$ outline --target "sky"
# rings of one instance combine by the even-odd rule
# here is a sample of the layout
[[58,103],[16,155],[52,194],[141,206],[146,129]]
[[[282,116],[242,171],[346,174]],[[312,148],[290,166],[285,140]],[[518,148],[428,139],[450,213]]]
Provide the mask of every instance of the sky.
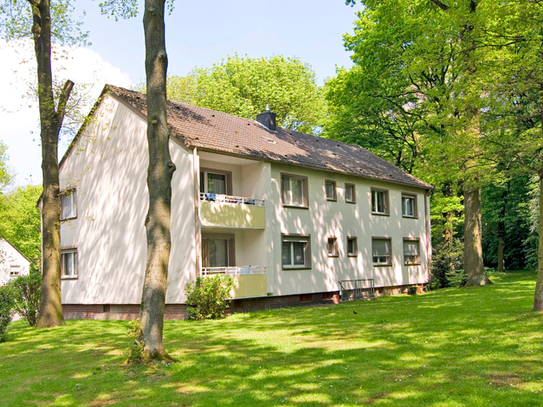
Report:
[[[194,67],[209,67],[234,54],[255,58],[279,55],[298,58],[311,66],[316,73],[319,85],[335,75],[336,67],[351,67],[350,53],[343,47],[343,34],[353,31],[356,13],[363,8],[358,4],[354,7],[346,6],[343,0],[268,0],[215,0],[199,1],[175,0],[173,12],[166,17],[166,43],[169,75],[187,75]],[[124,87],[129,87],[144,83],[145,71],[144,60],[145,56],[141,6],[137,17],[127,20],[110,18],[100,14],[97,0],[78,0],[74,2],[76,17],[80,15],[84,30],[89,32],[90,45],[84,48],[65,49],[60,54],[69,56],[55,59],[53,67],[61,81],[69,78],[77,84],[88,84],[85,89],[89,102],[94,101],[106,83]],[[16,174],[15,185],[41,184],[41,149],[39,143],[39,118],[37,104],[27,93],[35,75],[31,41],[10,42],[0,41],[0,118],[2,125],[0,140],[7,146],[8,164],[12,172]],[[64,135],[59,144],[59,160],[65,151],[73,134]],[[82,108],[85,112],[91,109],[89,105]]]

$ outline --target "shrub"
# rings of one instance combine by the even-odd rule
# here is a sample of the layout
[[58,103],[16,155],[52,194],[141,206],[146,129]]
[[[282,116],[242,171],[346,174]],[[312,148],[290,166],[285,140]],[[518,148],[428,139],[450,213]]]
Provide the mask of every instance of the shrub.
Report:
[[41,295],[41,284],[42,276],[40,272],[36,267],[32,265],[28,276],[19,276],[8,284],[12,288],[14,305],[13,308],[22,318],[23,316],[32,327],[36,325],[39,306]]
[[434,252],[432,256],[430,287],[432,289],[459,286],[463,283],[464,278],[463,267],[463,244],[457,239],[453,239],[452,245],[440,245],[434,248]]
[[7,286],[0,286],[0,342],[4,341],[7,329],[7,327],[11,321],[11,315],[13,304],[13,293],[11,287]]
[[234,280],[231,276],[221,275],[217,275],[212,277],[198,277],[195,282],[187,284],[186,292],[187,294],[187,310],[189,319],[201,320],[221,318],[228,307],[227,297],[229,299],[231,290],[234,286]]

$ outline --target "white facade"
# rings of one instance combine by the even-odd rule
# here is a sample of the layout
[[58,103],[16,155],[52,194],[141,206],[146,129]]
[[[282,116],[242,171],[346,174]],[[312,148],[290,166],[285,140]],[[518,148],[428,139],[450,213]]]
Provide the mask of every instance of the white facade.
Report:
[[[176,167],[172,181],[172,215],[171,230],[172,242],[166,303],[181,304],[185,302],[185,285],[200,274],[204,263],[206,239],[218,237],[229,241],[231,266],[260,266],[266,269],[265,296],[319,293],[339,290],[339,280],[360,279],[374,279],[376,287],[401,286],[426,283],[428,277],[429,237],[428,197],[425,190],[335,173],[188,148],[172,137],[169,148]],[[61,238],[64,271],[61,290],[63,304],[140,304],[146,253],[145,218],[148,206],[146,179],[148,163],[145,116],[108,94],[95,111],[94,118],[81,133],[63,161],[60,170],[61,191],[75,191],[76,216],[61,221]],[[228,174],[229,195],[264,200],[265,225],[254,222],[252,208],[248,206],[239,222],[231,219],[224,224],[208,222],[201,215],[200,174],[204,171]],[[285,207],[282,201],[282,177],[285,173],[305,179],[307,208]],[[283,257],[287,236],[301,236],[309,242],[308,267],[285,267]],[[374,238],[388,240],[391,248],[391,265],[375,266],[372,260],[372,242]],[[372,215],[371,196],[372,187],[387,192],[389,213],[385,215]],[[413,241],[419,248],[419,258],[414,265],[405,265],[403,241]],[[416,216],[409,218],[402,216],[402,194],[414,198]],[[335,181],[337,194],[335,202],[326,200],[325,180]],[[327,249],[329,236],[337,239],[338,255],[330,258]],[[346,203],[345,194],[346,183],[354,187],[355,203]],[[347,238],[356,239],[357,253],[347,254]],[[214,202],[207,203],[211,211],[223,210]]]
[[24,276],[29,274],[29,267],[31,262],[10,243],[4,239],[0,239],[0,285],[4,285],[13,279],[19,276]]

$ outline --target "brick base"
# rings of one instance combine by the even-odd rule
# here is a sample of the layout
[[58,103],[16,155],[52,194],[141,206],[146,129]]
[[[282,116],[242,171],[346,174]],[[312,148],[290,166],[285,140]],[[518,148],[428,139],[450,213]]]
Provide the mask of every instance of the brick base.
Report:
[[[339,291],[327,292],[291,295],[268,297],[247,298],[230,300],[230,306],[228,313],[246,312],[296,306],[310,306],[341,303]],[[116,320],[130,320],[139,318],[140,304],[93,304],[89,305],[81,304],[63,304],[64,319],[93,319]],[[422,285],[407,286],[381,287],[375,288],[375,296],[382,296],[395,295],[414,291],[418,293],[422,292]],[[180,320],[187,319],[186,304],[165,304],[165,319],[172,320]]]

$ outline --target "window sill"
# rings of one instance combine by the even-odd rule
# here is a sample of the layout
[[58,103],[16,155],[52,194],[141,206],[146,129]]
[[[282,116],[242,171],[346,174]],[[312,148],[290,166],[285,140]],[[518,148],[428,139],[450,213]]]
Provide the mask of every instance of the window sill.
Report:
[[384,213],[372,212],[372,215],[377,216],[390,216],[390,214],[388,213]]
[[347,254],[348,258],[349,257],[355,258],[358,257],[358,254],[353,253],[351,254]]
[[349,204],[356,204],[356,201],[346,201],[348,200],[344,201]]
[[72,220],[77,219],[77,216],[75,216],[73,217],[60,219],[60,222]]
[[303,209],[307,210],[310,208],[307,206],[303,206],[293,205],[283,204],[284,209],[285,208],[298,209]]
[[63,276],[62,275],[61,280],[77,280],[78,278],[78,276]]
[[337,202],[337,198],[333,198],[333,199],[331,198],[327,198],[326,201],[331,202]]
[[282,269],[288,271],[306,270],[311,270],[312,268],[307,266],[303,266],[297,267],[293,266],[289,267],[287,266],[286,268],[284,265]]
[[410,264],[404,263],[404,266],[419,266],[421,265],[420,261],[419,263],[408,263]]
[[338,258],[339,256],[339,254],[328,254],[328,258]]
[[410,216],[402,215],[402,218],[411,219],[418,219],[418,217],[416,216]]
[[392,264],[373,264],[374,267],[392,267]]

